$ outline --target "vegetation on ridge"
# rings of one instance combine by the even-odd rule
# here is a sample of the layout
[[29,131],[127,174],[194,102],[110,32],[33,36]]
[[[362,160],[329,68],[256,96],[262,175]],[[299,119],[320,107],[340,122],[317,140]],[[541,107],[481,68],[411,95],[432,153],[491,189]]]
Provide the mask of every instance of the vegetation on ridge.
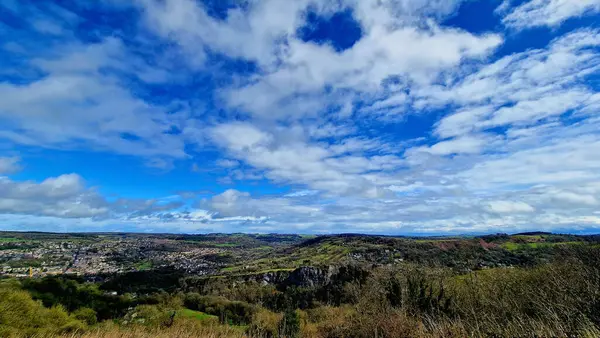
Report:
[[[224,236],[222,243],[240,243],[226,248],[233,260],[213,273],[201,275],[149,263],[146,270],[94,276],[61,275],[32,278],[7,278],[0,281],[0,337],[7,337],[319,337],[570,337],[595,337],[600,335],[600,241],[598,236],[579,236],[537,233],[508,236],[503,234],[464,238],[405,238],[347,235],[275,241],[276,235],[269,236],[270,244],[251,236],[236,235],[238,242],[230,236]],[[192,241],[205,242],[199,236]]]

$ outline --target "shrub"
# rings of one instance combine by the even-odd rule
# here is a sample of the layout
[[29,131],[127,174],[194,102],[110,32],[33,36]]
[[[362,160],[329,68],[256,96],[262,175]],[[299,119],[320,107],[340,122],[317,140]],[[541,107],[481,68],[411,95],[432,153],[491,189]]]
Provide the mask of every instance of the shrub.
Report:
[[73,317],[89,325],[95,325],[97,322],[97,318],[96,313],[97,312],[92,309],[84,307],[76,310],[72,313]]
[[273,338],[278,337],[278,327],[283,317],[281,313],[275,313],[265,309],[260,308],[256,311],[253,316],[251,324],[248,331],[252,336],[268,338]]
[[300,338],[300,321],[298,313],[294,309],[288,308],[285,312],[279,324],[278,330],[279,332],[279,336],[283,338]]
[[68,314],[62,306],[55,306],[51,308],[45,308],[39,301],[34,301],[27,292],[11,288],[0,288],[0,336],[5,337],[19,336],[50,335],[54,335],[67,332],[80,331],[85,329],[85,324]]
[[189,293],[184,298],[184,306],[190,309],[207,313],[213,315],[218,316],[221,323],[229,323],[237,325],[244,325],[249,324],[256,309],[255,307],[247,303],[239,301],[231,301],[223,297],[215,296],[204,296],[194,293]]

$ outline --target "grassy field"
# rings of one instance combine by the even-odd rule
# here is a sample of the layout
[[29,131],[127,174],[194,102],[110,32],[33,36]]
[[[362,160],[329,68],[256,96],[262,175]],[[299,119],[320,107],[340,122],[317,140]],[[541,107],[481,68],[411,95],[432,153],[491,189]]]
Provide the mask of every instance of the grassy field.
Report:
[[314,246],[287,248],[279,250],[274,250],[270,247],[260,247],[255,249],[258,256],[255,260],[241,262],[241,264],[223,268],[222,272],[235,274],[242,273],[253,273],[293,269],[301,266],[314,265],[325,265],[342,263],[351,251],[350,247],[333,243],[324,243],[319,245]]
[[25,240],[13,237],[0,237],[0,243],[9,243],[18,242],[22,242]]
[[238,247],[239,245],[240,244],[232,243],[218,243],[213,245],[216,247]]
[[196,319],[202,321],[206,320],[217,319],[217,316],[211,315],[198,311],[196,311],[188,309],[183,309],[178,312],[180,315],[184,317]]
[[135,266],[138,271],[143,271],[152,269],[153,265],[154,264],[150,261],[143,261],[141,262],[140,262]]
[[502,244],[501,247],[507,250],[512,251],[527,249],[536,249],[552,247],[562,245],[581,245],[584,243],[582,242],[570,241],[572,242],[560,242],[558,243],[540,242],[518,243],[514,242],[507,242]]

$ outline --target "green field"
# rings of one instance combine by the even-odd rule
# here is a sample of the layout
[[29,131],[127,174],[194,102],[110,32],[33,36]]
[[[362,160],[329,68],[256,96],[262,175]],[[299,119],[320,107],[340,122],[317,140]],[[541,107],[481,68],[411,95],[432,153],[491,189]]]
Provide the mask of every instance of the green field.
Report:
[[13,237],[0,237],[0,243],[6,243],[21,242],[25,240]]
[[218,247],[235,247],[239,246],[239,244],[233,243],[215,243],[217,244],[213,244],[213,246]]
[[507,250],[512,251],[527,249],[535,249],[546,248],[561,245],[580,245],[584,244],[583,242],[572,241],[568,242],[561,242],[557,243],[541,242],[521,243],[509,242],[504,243],[500,246]]
[[135,266],[138,271],[141,271],[148,270],[152,269],[153,265],[151,261],[143,261],[141,262],[140,262]]
[[183,309],[179,311],[179,314],[184,317],[193,318],[202,321],[212,319],[217,319],[217,316],[207,314],[203,312],[191,310],[189,309]]

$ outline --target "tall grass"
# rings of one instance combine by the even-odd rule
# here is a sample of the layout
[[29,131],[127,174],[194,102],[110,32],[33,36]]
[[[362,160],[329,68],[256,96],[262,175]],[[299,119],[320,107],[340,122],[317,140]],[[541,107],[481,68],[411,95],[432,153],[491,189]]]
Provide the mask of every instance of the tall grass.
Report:
[[171,338],[195,338],[199,337],[214,338],[237,338],[248,337],[241,330],[221,325],[207,325],[191,319],[183,319],[176,321],[171,327],[150,327],[141,325],[123,326],[111,324],[105,324],[84,333],[74,333],[62,336],[65,338],[156,338],[160,337]]

